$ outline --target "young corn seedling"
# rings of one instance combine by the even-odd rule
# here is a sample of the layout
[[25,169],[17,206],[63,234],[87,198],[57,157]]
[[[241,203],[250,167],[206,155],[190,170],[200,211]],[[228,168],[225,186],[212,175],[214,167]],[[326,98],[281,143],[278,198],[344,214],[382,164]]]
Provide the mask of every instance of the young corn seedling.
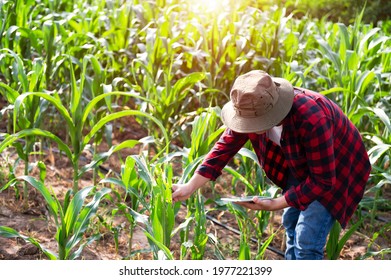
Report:
[[[176,153],[173,155],[180,155],[183,159],[184,171],[178,183],[182,183],[189,180],[197,167],[202,160],[204,155],[207,153],[217,137],[221,134],[224,129],[223,127],[218,128],[218,112],[217,108],[210,108],[200,115],[196,115],[190,125],[192,126],[191,139],[184,138],[185,142],[191,146],[180,153]],[[206,244],[209,238],[209,237],[206,233],[206,216],[203,197],[199,192],[194,196],[186,201],[187,210],[187,214],[180,233],[181,239],[181,258],[184,258],[188,249],[191,250],[192,259],[202,259],[204,254]],[[190,233],[193,224],[194,230],[193,242],[191,239]]]
[[251,258],[250,239],[250,234],[251,230],[248,225],[248,219],[247,215],[246,210],[245,210],[239,206],[229,203],[227,208],[231,211],[230,212],[234,214],[236,218],[240,232],[240,245],[238,255],[238,259],[241,260],[250,260]]
[[[100,203],[106,194],[110,193],[110,189],[104,188],[95,192],[96,187],[92,186],[84,188],[78,192],[71,198],[72,189],[67,192],[63,204],[59,201],[55,194],[50,192],[43,182],[39,181],[32,177],[28,176],[22,176],[9,182],[3,189],[7,188],[13,184],[18,180],[26,181],[39,191],[45,199],[46,205],[55,224],[56,228],[55,238],[58,246],[57,254],[44,248],[36,238],[26,236],[9,227],[0,226],[0,236],[11,238],[21,238],[37,247],[50,259],[58,259],[63,260],[76,259],[80,257],[84,247],[91,243],[99,238],[99,233],[85,238],[85,233],[88,228],[90,220],[96,213]],[[86,197],[94,192],[95,193],[91,201],[85,204]]]
[[345,232],[341,238],[340,237],[341,231],[341,227],[339,223],[336,221],[333,226],[330,232],[329,237],[326,244],[326,248],[327,258],[330,260],[337,260],[339,257],[342,250],[344,246],[348,240],[356,231],[362,223],[362,220],[359,220],[359,221],[349,228],[349,230]]
[[[119,209],[125,214],[129,221],[141,225],[152,249],[154,259],[173,259],[174,257],[170,249],[171,238],[178,230],[173,230],[175,223],[176,206],[172,204],[171,193],[171,183],[173,175],[172,167],[166,163],[162,163],[157,161],[147,161],[144,156],[131,156],[132,160],[129,159],[127,167],[131,169],[125,171],[121,180],[106,179],[101,182],[110,182],[124,187],[127,193],[135,204],[129,206],[124,203],[119,204]],[[141,207],[137,207],[139,202]]]
[[267,237],[266,241],[262,243],[262,232],[255,230],[257,236],[256,237],[258,240],[258,249],[255,257],[252,256],[250,244],[251,244],[252,240],[251,236],[253,236],[252,232],[257,228],[256,224],[253,221],[253,219],[243,207],[230,203],[227,205],[230,212],[234,214],[240,231],[240,245],[238,255],[238,259],[242,260],[259,259],[264,259],[265,253],[268,246],[269,246],[276,234],[276,232],[271,233],[269,237]]
[[192,234],[193,232],[193,241],[190,247],[191,251],[191,260],[201,260],[203,259],[206,247],[209,237],[206,232],[207,228],[206,210],[204,206],[204,198],[199,191],[195,197],[194,196],[195,201],[194,206],[195,206],[193,223],[194,221],[193,229]]
[[133,234],[134,230],[137,225],[137,219],[130,213],[137,213],[142,214],[150,208],[146,200],[149,195],[151,190],[150,188],[152,181],[148,174],[146,166],[142,160],[137,156],[127,156],[125,163],[121,168],[120,178],[107,178],[100,181],[101,184],[110,183],[119,186],[125,190],[125,195],[119,197],[119,201],[117,202],[116,215],[123,213],[128,220],[129,224],[128,253],[129,258],[132,254]]
[[165,258],[174,259],[169,249],[173,230],[175,223],[174,205],[172,204],[171,193],[171,188],[173,173],[172,167],[168,165],[162,167],[158,166],[155,167],[156,184],[152,184],[152,192],[150,204],[150,220],[152,232],[145,231],[145,233],[148,238],[153,249],[155,259],[161,259],[164,253]]

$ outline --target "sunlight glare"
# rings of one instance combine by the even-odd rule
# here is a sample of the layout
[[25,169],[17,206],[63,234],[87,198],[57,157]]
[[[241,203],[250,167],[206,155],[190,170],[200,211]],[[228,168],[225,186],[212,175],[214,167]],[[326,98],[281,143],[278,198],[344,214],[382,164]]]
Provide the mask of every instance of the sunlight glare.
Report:
[[223,6],[226,1],[224,0],[200,0],[194,1],[196,0],[190,0],[189,3],[190,5],[195,6],[196,6],[197,10],[201,12],[214,13],[215,13],[219,11],[223,8]]

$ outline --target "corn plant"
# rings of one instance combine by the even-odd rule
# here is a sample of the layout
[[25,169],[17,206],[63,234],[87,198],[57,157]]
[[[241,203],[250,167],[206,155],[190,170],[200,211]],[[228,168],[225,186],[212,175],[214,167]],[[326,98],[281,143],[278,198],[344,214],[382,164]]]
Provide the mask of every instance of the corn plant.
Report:
[[149,163],[143,155],[128,157],[120,179],[110,178],[102,180],[101,183],[113,183],[124,188],[126,192],[125,195],[130,197],[131,201],[130,207],[124,201],[117,204],[119,210],[124,213],[130,224],[129,241],[129,256],[132,254],[131,249],[131,240],[134,228],[137,224],[141,224],[152,249],[154,259],[174,259],[173,255],[170,249],[171,235],[175,233],[174,228],[174,219],[176,210],[176,206],[172,204],[171,197],[171,188],[170,186],[173,174],[171,166],[153,161]]
[[[128,156],[121,168],[121,173],[114,177],[109,177],[101,180],[99,184],[110,184],[113,186],[118,186],[122,188],[119,190],[112,188],[116,198],[111,200],[116,206],[110,210],[112,218],[122,215],[129,221],[128,234],[128,254],[122,258],[127,259],[140,252],[140,250],[134,251],[132,249],[133,242],[132,241],[135,228],[140,223],[149,225],[147,216],[144,214],[151,208],[147,201],[150,194],[151,178],[149,175],[148,169],[143,160],[138,156]],[[99,215],[100,222],[113,234],[116,247],[118,251],[118,239],[119,231],[124,229],[122,225],[114,226],[109,222],[107,216]],[[141,250],[144,252],[150,251],[148,249]]]
[[40,51],[39,40],[38,42],[39,33],[32,28],[33,24],[29,19],[33,14],[33,12],[37,12],[41,10],[41,6],[34,7],[34,1],[2,1],[0,4],[0,29],[2,36],[0,43],[0,48],[7,48],[24,57],[31,57],[31,51],[30,46]]
[[355,120],[361,118],[366,118],[371,125],[364,134],[364,139],[368,141],[371,145],[371,147],[368,151],[369,158],[372,166],[372,170],[370,180],[370,185],[365,192],[364,197],[360,204],[361,207],[370,210],[370,221],[372,226],[374,223],[378,208],[389,208],[387,200],[383,200],[381,194],[383,193],[386,186],[391,183],[391,175],[389,166],[391,154],[391,122],[389,117],[386,112],[387,108],[375,107],[377,108],[366,107],[362,107],[353,118]]
[[47,249],[35,238],[26,236],[9,227],[0,226],[0,236],[11,238],[21,238],[37,247],[50,259],[58,259],[62,260],[79,258],[85,246],[86,246],[99,238],[99,234],[92,235],[83,240],[85,233],[88,228],[91,218],[96,214],[99,205],[104,196],[110,192],[110,189],[104,188],[98,191],[96,191],[92,199],[89,203],[85,204],[86,197],[97,189],[93,186],[83,188],[71,197],[72,190],[68,190],[65,196],[64,202],[62,204],[53,192],[40,181],[30,176],[21,176],[11,181],[1,190],[3,190],[12,185],[18,180],[26,181],[39,191],[45,199],[46,205],[49,212],[54,221],[56,228],[55,238],[58,246],[58,254]]
[[386,232],[390,230],[391,226],[391,225],[390,221],[387,224],[378,231],[374,232],[372,238],[371,236],[371,241],[368,245],[368,247],[367,251],[364,255],[359,257],[358,259],[366,259],[372,257],[379,257],[379,255],[381,259],[384,259],[391,254],[391,248],[389,247],[383,248],[379,248],[379,245],[376,244],[376,240],[382,235]]
[[129,224],[128,241],[128,257],[132,255],[133,233],[137,225],[137,219],[129,213],[137,213],[142,214],[150,208],[146,200],[150,193],[151,180],[146,171],[146,167],[138,156],[127,156],[125,163],[121,168],[121,174],[119,174],[119,178],[105,178],[99,182],[103,184],[109,183],[120,187],[125,191],[125,195],[118,194],[118,198],[116,204],[117,205],[115,211],[117,216],[122,212],[128,220]]
[[[158,160],[147,163],[145,157],[137,156],[132,156],[131,164],[127,166],[128,170],[122,174],[122,180],[105,179],[101,181],[105,183],[110,182],[125,188],[127,193],[142,205],[133,204],[133,198],[131,206],[121,203],[119,208],[125,215],[131,223],[138,224],[142,226],[151,246],[154,259],[174,259],[173,253],[170,249],[171,240],[173,236],[177,234],[189,233],[189,228],[193,221],[195,223],[193,241],[189,241],[189,238],[182,239],[182,248],[181,259],[185,254],[186,248],[190,249],[192,253],[192,259],[202,259],[205,249],[207,241],[212,237],[206,233],[206,214],[201,195],[198,195],[197,204],[197,208],[193,216],[188,215],[182,223],[175,228],[174,218],[179,209],[179,203],[173,205],[171,201],[171,185],[173,178],[173,170],[170,164],[170,160],[179,154],[168,155]],[[192,167],[187,169],[184,173],[186,177],[195,167],[199,163],[199,159]],[[131,178],[127,187],[123,182]],[[126,174],[134,174],[127,178]],[[142,188],[137,188],[141,184]]]
[[204,256],[206,245],[209,239],[209,235],[207,233],[207,227],[206,210],[204,204],[204,199],[202,195],[198,193],[195,198],[194,223],[195,223],[193,231],[193,241],[190,247],[191,251],[191,259],[196,260],[202,260]]
[[172,168],[167,165],[163,171],[158,166],[156,170],[157,177],[155,185],[152,185],[151,210],[150,218],[152,229],[152,233],[147,231],[145,233],[152,247],[158,247],[160,250],[154,249],[154,259],[161,258],[158,253],[162,250],[167,258],[172,259],[172,255],[166,249],[170,247],[171,239],[171,235],[173,231],[175,223],[174,217],[174,206],[171,200],[171,196]]
[[[93,113],[93,109],[98,102],[105,98],[109,98],[116,95],[121,95],[135,97],[139,98],[136,94],[123,92],[112,92],[99,95],[93,99],[83,109],[82,94],[84,86],[84,75],[81,76],[80,88],[77,86],[75,77],[71,66],[71,85],[72,89],[71,96],[71,101],[69,111],[65,105],[61,101],[58,94],[53,95],[42,92],[28,92],[21,95],[15,100],[14,119],[14,124],[16,124],[18,119],[19,113],[24,105],[24,100],[29,97],[40,97],[53,105],[64,119],[66,126],[69,132],[72,151],[65,142],[51,132],[36,128],[26,129],[7,137],[0,145],[0,152],[18,139],[29,136],[38,135],[54,140],[70,160],[73,166],[74,171],[73,178],[73,189],[75,194],[78,190],[78,180],[85,172],[93,168],[104,160],[114,152],[127,147],[131,147],[137,142],[130,140],[111,148],[108,153],[104,153],[96,157],[94,161],[79,170],[79,161],[81,153],[84,149],[102,128],[109,122],[122,117],[129,116],[141,116],[150,119],[160,127],[164,136],[166,143],[168,143],[168,137],[164,128],[160,122],[152,116],[136,110],[125,110],[106,115],[95,123],[91,130],[85,135],[83,135],[88,119]],[[85,72],[87,62],[85,59],[84,68]],[[146,100],[145,98],[140,97],[141,99]]]
[[[151,63],[147,66],[140,61],[134,60],[132,70],[135,90],[140,91],[148,100],[152,100],[150,104],[147,103],[141,106],[142,110],[155,116],[160,122],[164,124],[167,131],[171,134],[175,131],[175,127],[179,120],[180,113],[185,111],[191,102],[191,98],[188,93],[193,86],[204,78],[204,73],[192,73],[187,76],[175,81],[174,77],[171,73],[171,65],[166,71],[160,72],[154,75],[153,70],[155,69],[155,65]],[[153,135],[154,127],[149,127],[149,133]],[[160,135],[155,133],[155,137]],[[137,80],[141,77],[141,81]]]
[[[364,10],[356,17],[355,24],[349,28],[341,23],[335,24],[328,29],[324,34],[314,35],[319,45],[319,50],[324,59],[317,67],[321,66],[325,62],[334,66],[328,68],[324,76],[327,77],[328,83],[327,87],[331,88],[335,86],[340,89],[340,93],[334,97],[348,117],[353,117],[357,110],[361,106],[366,106],[366,102],[370,101],[371,93],[382,87],[382,82],[387,75],[381,75],[382,68],[387,69],[386,65],[382,66],[382,59],[388,52],[386,51],[389,46],[389,38],[382,33],[380,28],[371,28],[370,26],[361,24],[362,18]],[[319,72],[324,73],[321,69]]]
[[330,232],[329,237],[326,244],[326,248],[327,258],[331,260],[335,260],[338,259],[343,248],[343,247],[351,236],[358,229],[362,222],[362,219],[357,222],[349,228],[349,230],[344,233],[340,239],[341,229],[341,228],[340,224],[336,221],[333,226]]
[[[204,111],[194,114],[189,114],[188,118],[185,119],[183,124],[181,127],[182,132],[180,135],[182,136],[181,139],[184,143],[185,148],[184,166],[186,166],[194,161],[199,158],[207,154],[212,146],[216,140],[224,130],[224,127],[220,125],[220,121],[219,117],[220,109],[217,107],[210,107]],[[189,131],[187,130],[191,130],[189,138],[184,132]]]
[[[190,146],[179,153],[174,153],[174,155],[178,155],[182,157],[182,159],[184,170],[178,182],[181,183],[185,182],[190,179],[196,168],[200,163],[204,156],[209,150],[218,136],[219,136],[225,128],[219,126],[218,108],[210,108],[201,114],[194,117],[193,121],[187,123],[188,127],[184,124],[183,129],[191,129],[191,135],[190,139],[184,137],[183,141]],[[200,193],[199,193],[186,201],[187,210],[186,221],[192,220],[195,223],[187,223],[185,227],[181,230],[181,259],[185,256],[187,249],[190,249],[192,253],[192,258],[199,259],[203,256],[208,236],[205,231],[205,214],[204,201]],[[190,232],[192,229],[192,224],[194,227],[193,233],[194,231],[193,241],[190,240]],[[182,132],[182,136],[186,135]]]
[[[253,230],[257,227],[252,220],[248,215],[248,211],[241,206],[230,203],[229,202],[227,206],[230,212],[234,214],[240,231],[240,242],[238,255],[238,259],[243,260],[248,260],[253,259],[250,246],[251,242],[251,238],[254,234],[253,235]],[[260,243],[262,235],[257,234],[258,244],[258,250],[255,259],[263,259],[267,248],[269,246],[275,235],[273,232],[266,240],[264,243]]]
[[[279,188],[272,184],[267,183],[267,179],[264,173],[259,166],[258,160],[254,152],[244,147],[239,151],[237,156],[235,157],[234,166],[227,166],[223,169],[232,175],[232,188],[231,193],[235,195],[259,195],[273,198],[277,195]],[[270,231],[273,232],[272,225],[270,221],[274,214],[273,212],[267,211],[254,211],[246,214],[246,219],[250,221],[257,221],[257,223],[253,223],[253,228],[260,239],[263,236],[268,225],[270,225]],[[266,243],[270,243],[273,237],[271,235],[270,238],[264,245],[266,245],[259,250],[263,251],[257,254],[261,259],[264,255],[264,251],[267,246]],[[239,183],[244,186],[244,190],[241,194],[237,192],[236,188]],[[236,208],[228,207],[228,210],[237,212]],[[237,220],[240,216],[243,220],[244,215],[237,215],[239,211],[236,215]],[[223,209],[227,207],[219,206]]]
[[[26,74],[25,70],[25,66],[21,57],[14,52],[8,49],[4,49],[1,52],[0,57],[2,56],[7,60],[13,61],[13,75],[15,79],[17,79],[21,86],[21,91],[37,91],[42,90],[45,81],[42,61],[38,59],[32,63],[32,73]],[[39,127],[41,124],[48,105],[45,100],[40,100],[39,97],[31,96],[27,98],[26,97],[25,106],[21,111],[18,117],[18,121],[13,124],[13,132],[19,131],[25,129],[31,129]],[[30,136],[26,137],[24,145],[16,141],[14,144],[19,157],[24,161],[24,175],[28,175],[29,169],[29,157],[37,138],[33,135]],[[18,88],[17,84],[10,86],[0,81],[0,93],[6,97],[7,101],[11,104],[11,108],[13,107],[17,99],[20,95],[20,93],[12,87]],[[24,208],[27,209],[28,205],[28,192],[27,183],[25,183],[23,192],[24,202]]]
[[[258,159],[248,142],[245,147],[241,148],[235,157],[233,166],[226,166],[224,170],[225,170],[232,175],[232,189],[231,193],[235,195],[256,195],[274,198],[278,193],[279,188],[271,182],[267,178],[259,163]],[[263,235],[268,225],[270,220],[274,215],[274,213],[269,211],[258,211],[249,216],[252,216],[257,220],[258,224],[255,228],[259,237]],[[239,194],[236,188],[238,184],[242,184],[244,186],[244,190]]]

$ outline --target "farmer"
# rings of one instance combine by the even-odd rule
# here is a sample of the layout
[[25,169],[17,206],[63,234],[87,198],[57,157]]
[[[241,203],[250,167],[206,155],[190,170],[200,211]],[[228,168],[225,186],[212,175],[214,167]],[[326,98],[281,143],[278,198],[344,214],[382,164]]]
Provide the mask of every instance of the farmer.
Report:
[[305,89],[294,87],[285,79],[272,77],[263,71],[254,70],[238,77],[235,81],[230,93],[230,101],[223,108],[221,114],[222,120],[227,128],[198,168],[191,179],[185,184],[174,184],[172,197],[174,202],[188,199],[192,193],[211,180],[216,180],[224,167],[248,140],[250,140],[261,165],[269,179],[282,189],[282,195],[274,199],[262,200],[254,197],[253,202],[240,202],[239,204],[250,209],[272,211],[283,209],[282,223],[286,230],[286,259],[323,259],[326,239],[336,219],[344,229],[362,198],[371,167],[360,133],[344,114],[338,106],[321,94]]

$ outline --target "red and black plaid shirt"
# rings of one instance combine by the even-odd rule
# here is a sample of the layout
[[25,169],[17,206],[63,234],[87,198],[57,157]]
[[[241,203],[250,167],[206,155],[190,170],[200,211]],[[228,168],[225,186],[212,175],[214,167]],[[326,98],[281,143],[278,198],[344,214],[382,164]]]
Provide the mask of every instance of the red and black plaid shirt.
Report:
[[[197,170],[197,173],[212,180],[216,180],[225,166],[247,141],[250,140],[261,165],[269,179],[285,191],[284,195],[289,205],[301,210],[305,210],[311,202],[317,200],[345,227],[356,209],[358,204],[362,198],[370,172],[371,166],[360,133],[344,114],[338,106],[323,95],[307,90],[296,88],[292,109],[283,122],[280,146],[267,138],[266,134],[240,133],[227,129],[216,143]],[[290,173],[301,183],[295,186],[287,186],[287,180]]]

